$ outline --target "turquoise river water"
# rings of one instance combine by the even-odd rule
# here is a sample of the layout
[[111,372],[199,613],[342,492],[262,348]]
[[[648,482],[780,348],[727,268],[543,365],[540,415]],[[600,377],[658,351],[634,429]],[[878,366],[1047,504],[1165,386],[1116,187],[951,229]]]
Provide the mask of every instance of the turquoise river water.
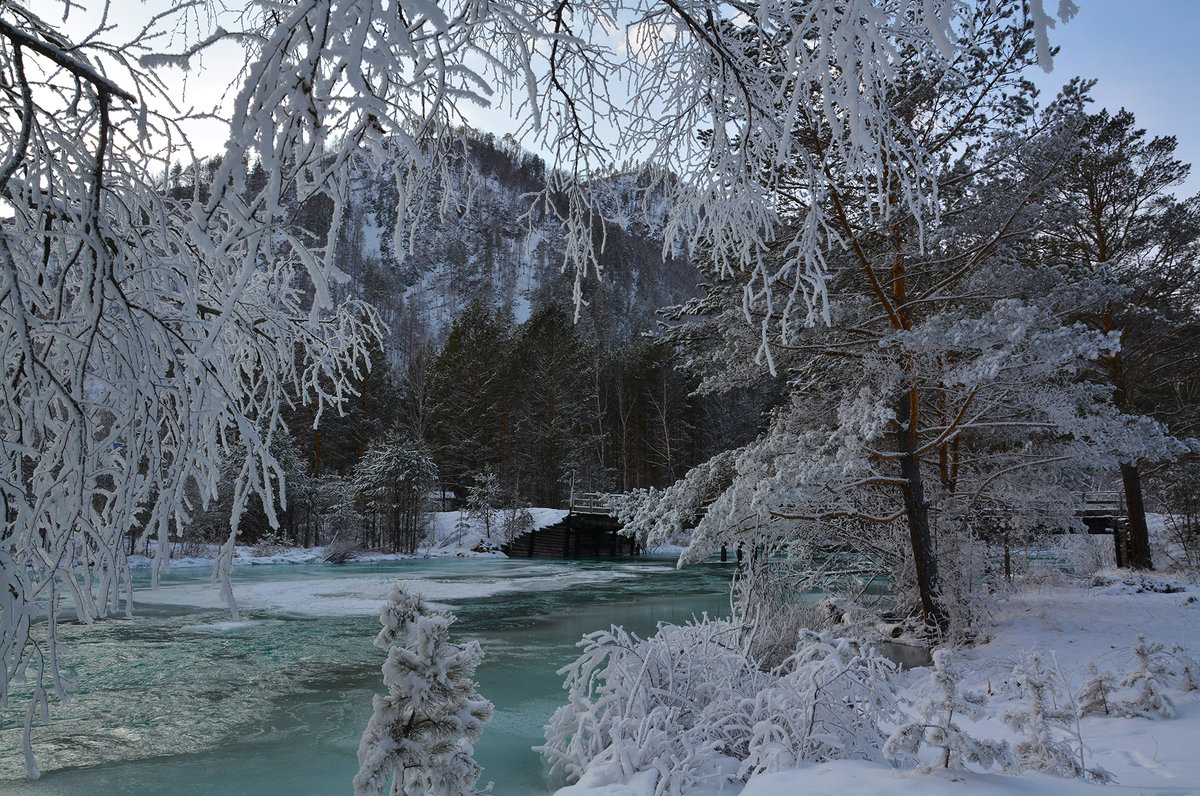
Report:
[[52,720],[34,728],[35,751],[44,773],[39,781],[24,780],[19,736],[23,713],[10,709],[0,715],[0,793],[27,796],[94,794],[350,794],[359,739],[371,712],[371,694],[384,691],[379,670],[385,654],[370,644],[379,627],[377,610],[392,582],[401,580],[459,616],[452,632],[458,640],[479,639],[487,655],[477,674],[480,692],[495,703],[496,715],[476,747],[476,758],[499,795],[545,794],[554,791],[532,746],[542,742],[542,727],[565,697],[557,670],[577,656],[576,643],[584,633],[618,623],[640,634],[652,633],[657,621],[682,622],[697,614],[728,614],[728,583],[734,566],[711,564],[676,570],[672,559],[561,561],[482,559],[435,559],[367,564],[246,567],[235,570],[235,591],[242,606],[241,623],[230,622],[205,569],[174,570],[157,591],[139,591],[135,618],[110,620],[88,627],[69,625],[63,631],[76,692],[67,704],[52,702]]

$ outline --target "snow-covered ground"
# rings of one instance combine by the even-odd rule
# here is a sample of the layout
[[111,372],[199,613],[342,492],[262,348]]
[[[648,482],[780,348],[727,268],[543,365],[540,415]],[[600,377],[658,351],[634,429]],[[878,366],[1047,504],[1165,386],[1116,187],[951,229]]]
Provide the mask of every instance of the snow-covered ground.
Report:
[[[1141,636],[1164,645],[1166,654],[1178,643],[1194,658],[1200,653],[1200,586],[1161,576],[1142,578],[1125,571],[1107,570],[1088,578],[1037,585],[998,599],[992,626],[979,642],[959,654],[968,675],[964,685],[990,694],[983,717],[977,722],[957,720],[976,737],[1015,742],[1019,737],[1000,718],[1005,709],[1021,708],[1029,699],[1014,696],[1012,669],[1028,652],[1037,652],[1051,669],[1056,665],[1073,696],[1089,678],[1089,663],[1119,678],[1137,665],[1131,650]],[[1079,724],[1087,766],[1105,768],[1113,777],[1112,784],[1103,785],[1031,772],[1011,773],[936,769],[929,774],[888,764],[846,759],[754,776],[744,787],[727,781],[692,791],[692,796],[739,793],[743,796],[780,796],[784,794],[979,794],[1042,794],[1097,793],[1200,794],[1200,693],[1176,685],[1169,692],[1175,703],[1176,718],[1135,718],[1112,716],[1085,716]],[[608,769],[589,771],[579,784],[559,790],[558,796],[649,796],[654,793],[656,773],[644,771],[623,783]],[[930,691],[930,667],[910,671],[899,689],[900,699],[915,701]],[[1175,658],[1170,665],[1181,668],[1183,662]],[[932,751],[921,755],[933,763]]]

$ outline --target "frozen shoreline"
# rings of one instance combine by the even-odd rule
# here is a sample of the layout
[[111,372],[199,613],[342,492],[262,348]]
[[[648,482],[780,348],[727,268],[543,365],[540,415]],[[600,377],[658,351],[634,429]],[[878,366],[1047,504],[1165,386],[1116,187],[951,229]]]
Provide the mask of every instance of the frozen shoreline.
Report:
[[[1012,668],[1028,652],[1037,652],[1049,666],[1058,668],[1074,696],[1088,677],[1088,664],[1112,671],[1118,679],[1135,665],[1131,650],[1140,635],[1169,649],[1179,643],[1194,658],[1200,651],[1200,587],[1168,576],[1138,575],[1123,570],[1105,570],[1091,577],[1066,582],[1035,584],[997,599],[993,621],[984,638],[960,654],[969,675],[964,685],[990,694],[984,717],[978,721],[955,718],[975,737],[1014,742],[1019,737],[1000,719],[1004,710],[1024,706],[1028,701],[1011,696]],[[802,763],[796,768],[754,776],[745,784],[721,783],[688,792],[690,796],[808,794],[892,793],[937,796],[944,794],[1040,794],[1113,793],[1200,794],[1200,755],[1195,754],[1200,735],[1200,691],[1172,690],[1177,718],[1082,717],[1079,725],[1088,767],[1099,766],[1114,775],[1114,783],[1103,785],[1033,772],[1010,773],[937,769],[927,774],[881,762],[842,760],[819,764]],[[557,796],[649,796],[654,793],[655,772],[643,771],[627,779],[608,766],[589,770],[580,783],[559,790]],[[930,667],[908,671],[897,691],[901,701],[914,701],[930,691]]]

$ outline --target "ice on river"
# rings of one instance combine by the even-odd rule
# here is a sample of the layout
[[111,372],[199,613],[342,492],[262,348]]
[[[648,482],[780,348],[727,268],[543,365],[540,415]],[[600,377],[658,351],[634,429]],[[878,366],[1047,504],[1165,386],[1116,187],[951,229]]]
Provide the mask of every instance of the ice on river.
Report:
[[[294,579],[240,583],[234,574],[234,597],[241,609],[314,617],[374,615],[393,584],[399,582],[412,592],[421,594],[436,607],[445,607],[444,603],[477,600],[501,594],[556,591],[577,586],[639,577],[635,569],[625,568],[610,570],[583,570],[575,567],[540,565],[532,568],[516,567],[500,573],[472,577],[431,575],[414,577],[404,573],[343,577],[330,567],[328,575]],[[135,602],[142,604],[183,606],[216,609],[226,607],[218,590],[205,581],[135,590]]]
[[283,620],[263,619],[259,620],[227,621],[185,626],[180,628],[178,632],[185,633],[202,633],[222,635],[244,630],[280,625],[285,624]]

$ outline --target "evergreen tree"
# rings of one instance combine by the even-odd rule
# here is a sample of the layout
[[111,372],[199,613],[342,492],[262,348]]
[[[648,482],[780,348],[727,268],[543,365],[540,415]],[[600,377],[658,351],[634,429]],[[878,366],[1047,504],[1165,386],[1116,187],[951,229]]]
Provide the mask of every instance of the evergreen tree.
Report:
[[373,540],[377,545],[385,542],[392,552],[414,553],[427,530],[426,523],[429,491],[437,479],[437,467],[425,450],[392,431],[370,447],[355,469],[353,480],[355,493],[364,513],[378,532]]
[[[389,653],[382,670],[389,694],[373,697],[374,712],[363,735],[358,752],[360,769],[354,780],[355,793],[364,796],[466,796],[477,793],[475,786],[482,770],[472,758],[473,746],[493,712],[493,705],[476,692],[473,675],[484,655],[477,641],[464,645],[450,643],[448,630],[456,617],[445,613],[428,613],[419,596],[407,594],[401,586],[393,587],[381,611],[382,628],[374,644]],[[402,647],[396,641],[401,632],[407,636]]]
[[514,389],[511,369],[513,337],[511,323],[501,311],[491,311],[483,302],[474,302],[452,325],[441,351],[428,368],[426,379],[429,408],[429,436],[444,485],[461,498],[465,498],[472,476],[490,466],[503,475],[512,457],[512,424]]
[[[1148,139],[1145,130],[1137,128],[1133,113],[1123,109],[1112,115],[1106,110],[1080,117],[1075,124],[1076,147],[1058,184],[1057,217],[1043,228],[1049,256],[1055,261],[1066,262],[1090,278],[1103,278],[1119,288],[1080,308],[1076,316],[1103,333],[1117,336],[1120,347],[1097,358],[1095,376],[1110,387],[1114,404],[1129,414],[1148,414],[1184,432],[1191,430],[1184,418],[1168,410],[1171,398],[1200,368],[1200,196],[1180,202],[1169,192],[1184,182],[1191,168],[1175,158],[1176,139],[1164,136]],[[1147,450],[1120,463],[1130,526],[1131,562],[1135,568],[1152,569],[1142,484],[1142,470],[1161,461],[1170,452]]]
[[589,423],[594,398],[588,373],[591,360],[569,314],[558,305],[552,303],[538,310],[521,328],[516,350],[516,380],[519,387],[519,401],[514,415],[521,482],[535,505],[560,506],[566,496],[570,474],[583,471],[593,442]]

